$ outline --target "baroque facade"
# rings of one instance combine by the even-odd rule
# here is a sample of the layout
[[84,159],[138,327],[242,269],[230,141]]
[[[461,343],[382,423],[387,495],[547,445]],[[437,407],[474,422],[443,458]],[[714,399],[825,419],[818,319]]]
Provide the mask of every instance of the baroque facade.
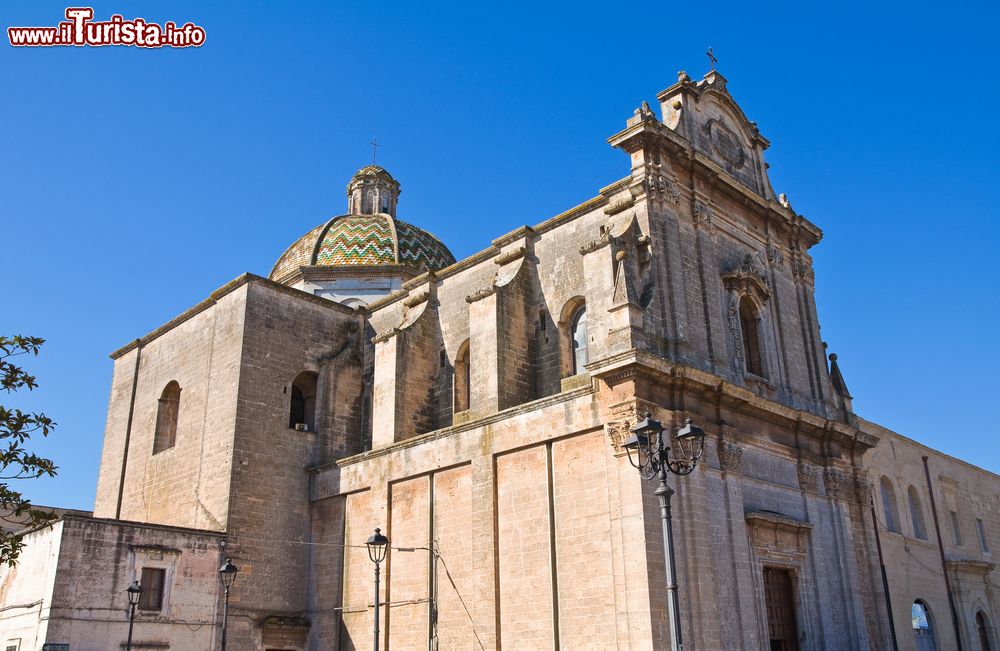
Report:
[[218,649],[223,594],[215,570],[229,557],[240,569],[228,612],[229,649],[270,651],[360,650],[373,644],[373,567],[363,543],[377,526],[392,540],[383,569],[381,631],[383,649],[669,649],[663,540],[654,486],[631,468],[621,444],[644,412],[675,429],[689,417],[708,433],[704,460],[694,473],[673,483],[681,620],[687,649],[995,649],[998,602],[990,550],[1000,548],[1000,479],[914,442],[855,415],[844,376],[821,338],[809,251],[823,234],[770,187],[763,154],[769,144],[732,98],[720,73],[713,71],[697,82],[684,75],[659,95],[659,117],[645,102],[608,142],[629,156],[630,172],[585,202],[533,227],[521,227],[460,262],[432,235],[397,218],[401,185],[380,166],[362,168],[348,186],[348,213],[322,223],[286,249],[268,277],[242,275],[167,324],[117,351],[94,515],[67,513],[53,526],[27,533],[23,561],[0,576],[0,638],[17,649],[120,649],[127,632],[125,588],[139,578],[147,589],[136,620],[135,649]]

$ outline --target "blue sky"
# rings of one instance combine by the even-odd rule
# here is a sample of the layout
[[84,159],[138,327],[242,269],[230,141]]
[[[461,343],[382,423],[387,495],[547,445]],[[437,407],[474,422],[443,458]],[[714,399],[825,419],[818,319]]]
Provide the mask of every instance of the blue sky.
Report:
[[[94,3],[98,20],[116,13],[155,22],[195,22],[208,32],[204,47],[185,50],[118,48],[0,48],[0,77],[5,83],[0,109],[0,223],[4,230],[5,300],[0,331],[47,337],[42,357],[30,363],[42,387],[12,404],[43,409],[60,424],[54,436],[36,448],[60,465],[59,478],[20,484],[39,503],[90,509],[93,503],[112,365],[107,353],[165,322],[245,270],[264,275],[287,245],[316,224],[345,210],[344,187],[355,170],[371,161],[371,137],[380,141],[379,160],[403,183],[399,216],[436,233],[460,259],[519,225],[536,223],[586,199],[628,172],[628,157],[605,144],[638,105],[675,81],[679,68],[698,78],[707,70],[706,48],[713,46],[732,93],[773,144],[767,153],[773,186],[826,233],[814,251],[822,335],[839,358],[859,414],[935,447],[1000,473],[997,421],[992,415],[1000,357],[993,333],[1000,311],[996,289],[1000,135],[994,123],[999,96],[996,5],[895,3],[523,4],[262,3]],[[56,25],[67,5],[33,1],[3,3],[3,25]]]

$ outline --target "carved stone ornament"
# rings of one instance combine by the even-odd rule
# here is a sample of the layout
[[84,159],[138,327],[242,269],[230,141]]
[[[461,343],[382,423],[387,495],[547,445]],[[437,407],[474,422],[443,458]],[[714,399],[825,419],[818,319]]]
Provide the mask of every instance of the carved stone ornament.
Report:
[[766,252],[766,259],[771,266],[778,267],[782,267],[784,264],[784,256],[780,249],[772,245],[768,245]]
[[827,495],[836,499],[856,500],[854,476],[850,473],[836,468],[826,468],[824,472],[824,481]]
[[494,258],[494,262],[501,266],[525,257],[526,253],[526,247],[522,246],[513,249]]
[[628,197],[628,198],[617,201],[604,208],[604,213],[609,216],[617,214],[634,206],[636,200],[632,197]]
[[751,544],[761,553],[765,555],[778,555],[786,557],[793,557],[805,555],[808,549],[808,538],[813,524],[775,513],[750,511],[745,516],[748,532]]
[[713,212],[711,207],[703,203],[696,203],[693,213],[693,219],[695,226],[701,228],[707,232],[711,232],[713,224]]
[[403,301],[403,305],[407,308],[411,308],[420,305],[420,304],[428,301],[430,297],[430,292],[425,290],[425,291],[409,296]]
[[598,237],[582,246],[579,251],[581,255],[585,255],[591,253],[611,244],[613,238],[610,233],[610,228],[607,226],[600,226],[600,234]]
[[723,274],[723,279],[728,290],[740,293],[755,293],[759,299],[764,300],[769,296],[770,291],[767,278],[764,271],[753,254],[747,254],[740,263],[736,265],[730,270]]
[[635,404],[630,404],[622,408],[614,410],[612,415],[612,419],[605,424],[605,428],[610,442],[616,455],[625,453],[623,445],[630,435],[630,429],[638,419]]
[[740,142],[740,138],[718,118],[712,118],[706,122],[702,128],[716,154],[724,161],[737,169],[742,168],[746,163],[748,157],[746,151]]
[[397,327],[394,327],[384,333],[377,335],[372,339],[373,343],[378,344],[387,341],[398,334],[402,331]]
[[865,478],[859,475],[854,478],[854,489],[856,501],[861,504],[869,504],[871,499],[872,491],[872,484]]
[[815,493],[819,493],[819,484],[820,470],[817,466],[803,462],[800,462],[797,467],[798,481],[800,489],[806,491]]
[[496,293],[497,289],[496,285],[491,285],[491,286],[478,290],[474,292],[466,297],[466,302],[470,304],[488,297]]
[[744,353],[744,349],[742,337],[742,330],[739,311],[741,294],[735,291],[731,291],[730,296],[727,322],[734,345],[736,360],[735,368],[741,368],[745,365]]
[[675,181],[668,176],[663,174],[652,173],[646,177],[645,184],[647,192],[651,197],[663,199],[675,204],[679,204],[681,197]]
[[723,471],[737,473],[742,473],[743,459],[743,448],[735,443],[723,441],[719,447],[718,452],[720,467]]
[[812,285],[813,274],[812,267],[809,261],[800,254],[794,254],[790,264],[793,278],[797,281],[805,282]]

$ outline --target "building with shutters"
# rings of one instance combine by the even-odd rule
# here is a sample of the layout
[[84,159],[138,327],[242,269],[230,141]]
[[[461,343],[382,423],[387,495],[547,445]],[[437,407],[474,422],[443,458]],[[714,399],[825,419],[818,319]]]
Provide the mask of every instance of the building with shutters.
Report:
[[216,569],[229,557],[240,569],[229,606],[229,649],[279,651],[368,649],[373,641],[373,567],[363,543],[377,526],[392,540],[382,572],[381,638],[385,649],[669,649],[663,541],[654,484],[641,480],[622,449],[630,427],[647,412],[672,429],[690,418],[708,433],[704,458],[695,472],[672,483],[681,619],[686,649],[958,649],[996,649],[1000,604],[992,555],[1000,546],[1000,478],[908,439],[856,415],[843,373],[821,338],[810,252],[823,233],[771,187],[763,154],[769,143],[730,95],[725,78],[714,70],[697,82],[685,74],[658,95],[656,112],[644,102],[608,142],[625,155],[624,175],[560,215],[500,236],[478,253],[457,262],[440,239],[400,218],[400,184],[380,166],[363,167],[347,185],[347,212],[317,225],[282,253],[269,276],[241,275],[171,321],[113,353],[115,364],[94,515],[68,514],[51,527],[30,532],[20,565],[0,572],[0,639],[17,649],[120,649],[127,633],[125,588],[138,578],[147,589],[137,614],[134,649],[218,649],[223,596]]

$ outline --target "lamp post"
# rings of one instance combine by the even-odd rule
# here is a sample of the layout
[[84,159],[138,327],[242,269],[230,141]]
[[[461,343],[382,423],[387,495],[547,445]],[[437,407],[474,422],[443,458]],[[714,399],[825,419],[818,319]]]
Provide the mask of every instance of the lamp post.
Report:
[[233,564],[231,559],[227,559],[219,571],[220,579],[224,588],[224,601],[223,622],[221,638],[221,651],[226,651],[227,639],[228,609],[230,590],[234,583],[239,569]]
[[663,435],[665,431],[660,422],[652,419],[651,414],[647,413],[631,430],[632,434],[623,446],[626,450],[630,463],[638,469],[642,478],[648,480],[658,477],[659,485],[655,492],[659,502],[664,542],[664,553],[668,598],[668,610],[670,621],[670,647],[672,651],[681,651],[683,647],[677,590],[671,509],[670,501],[674,493],[667,483],[668,472],[679,476],[690,474],[695,468],[704,451],[705,432],[687,419],[684,425],[673,438],[676,449],[671,458],[671,446],[665,444]]
[[134,620],[136,609],[142,593],[142,589],[139,581],[135,580],[126,590],[129,604],[129,624],[126,651],[131,651]]
[[389,542],[388,538],[380,533],[380,529],[376,528],[374,533],[366,542],[370,558],[375,565],[375,585],[374,608],[374,651],[378,651],[379,647],[379,608],[380,604],[379,599],[380,564],[385,558]]

